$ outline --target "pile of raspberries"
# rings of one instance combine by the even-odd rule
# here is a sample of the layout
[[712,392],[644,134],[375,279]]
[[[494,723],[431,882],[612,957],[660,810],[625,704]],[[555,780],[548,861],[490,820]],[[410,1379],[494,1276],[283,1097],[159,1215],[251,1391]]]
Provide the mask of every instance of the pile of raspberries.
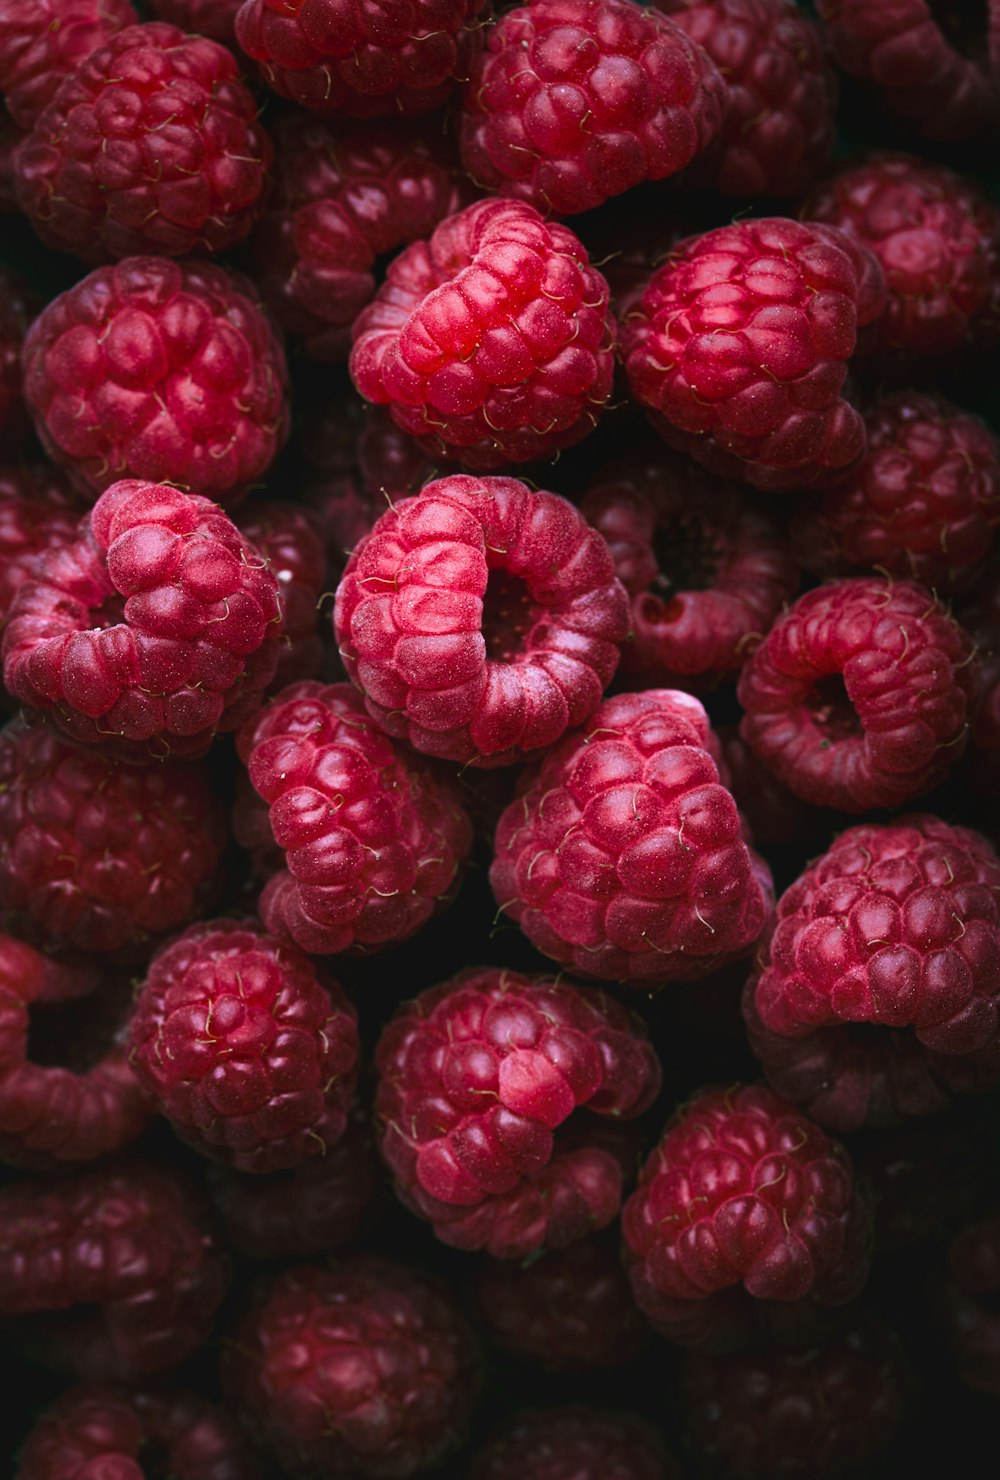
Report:
[[911,0],[0,0],[0,1334],[8,1359],[1,1431],[15,1480],[805,1480],[982,1472],[1000,1398],[1000,595],[1000,5]]

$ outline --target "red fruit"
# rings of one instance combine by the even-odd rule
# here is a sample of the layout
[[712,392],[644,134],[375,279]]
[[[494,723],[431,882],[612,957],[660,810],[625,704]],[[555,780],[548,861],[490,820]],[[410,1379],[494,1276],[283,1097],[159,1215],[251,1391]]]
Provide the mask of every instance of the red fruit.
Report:
[[1000,1315],[997,1311],[996,1297],[1000,1287],[1000,1215],[994,1214],[967,1227],[953,1239],[948,1251],[948,1277],[940,1296],[939,1305],[945,1338],[960,1377],[971,1388],[995,1396],[1000,1395]]
[[306,1265],[288,1270],[262,1290],[229,1351],[228,1390],[241,1402],[285,1473],[404,1479],[445,1459],[461,1441],[478,1394],[479,1362],[476,1339],[440,1285],[400,1264],[369,1255],[331,1268]]
[[7,457],[22,440],[28,425],[22,398],[20,354],[23,339],[35,312],[33,296],[22,281],[0,263],[0,436]]
[[615,329],[606,280],[589,263],[585,248],[565,226],[548,223],[527,203],[492,198],[477,202],[440,223],[428,241],[415,242],[393,260],[375,301],[356,319],[350,369],[356,388],[368,401],[388,405],[395,421],[433,453],[483,471],[546,457],[583,439],[593,429],[612,392]]
[[369,951],[408,939],[447,901],[471,842],[471,828],[453,782],[393,745],[367,716],[360,698],[348,685],[305,682],[288,687],[250,721],[238,737],[238,750],[256,790],[269,809],[265,830],[260,804],[244,800],[237,812],[237,828],[245,843],[284,850],[284,867],[269,880],[260,899],[260,913],[268,930],[314,954]]
[[881,270],[871,253],[834,228],[777,218],[739,222],[681,242],[652,279],[622,328],[622,354],[632,391],[639,403],[655,413],[654,423],[668,444],[695,457],[712,471],[771,491],[802,486],[854,462],[865,447],[860,416],[842,395],[848,361],[856,348],[857,330],[877,318],[884,296]]
[[148,7],[154,19],[169,23],[191,33],[230,45],[235,46],[235,22],[242,0],[148,0]]
[[702,692],[739,673],[753,642],[763,636],[799,586],[799,573],[789,553],[782,525],[769,510],[752,502],[743,487],[718,482],[673,460],[654,447],[629,457],[600,472],[581,503],[581,512],[608,542],[618,576],[631,598],[632,635],[622,648],[621,676],[632,686],[676,687]]
[[707,975],[734,956],[745,955],[763,927],[769,905],[770,876],[744,843],[737,806],[720,779],[706,713],[697,699],[678,691],[656,690],[605,700],[584,729],[566,737],[521,783],[521,795],[506,809],[498,824],[490,881],[500,909],[517,922],[536,948],[565,966],[586,975],[650,986]]
[[326,556],[320,522],[307,506],[283,500],[252,499],[239,510],[236,521],[241,533],[258,551],[277,581],[283,610],[283,622],[278,663],[270,688],[275,692],[289,683],[315,677],[322,664],[323,650],[318,631],[318,612],[326,577]]
[[470,1480],[509,1480],[515,1473],[523,1480],[679,1480],[680,1470],[663,1446],[659,1433],[644,1420],[630,1413],[606,1411],[589,1407],[530,1410],[517,1415],[473,1458]]
[[74,506],[62,476],[50,467],[39,464],[34,466],[0,467],[0,624],[6,619],[17,590],[30,576],[36,557],[43,552],[72,543],[76,535],[80,514]]
[[155,23],[127,27],[75,69],[37,120],[15,159],[18,200],[46,244],[92,263],[146,252],[172,256],[226,250],[247,235],[261,206],[272,158],[271,142],[257,121],[258,102],[241,80],[233,53],[213,41],[184,34],[178,27]]
[[926,792],[942,780],[963,746],[974,683],[973,650],[966,634],[927,590],[911,581],[890,582],[874,577],[832,582],[806,593],[777,621],[742,671],[737,697],[746,712],[739,728],[742,737],[796,795],[809,802],[855,813],[878,807],[897,807]]
[[648,180],[662,180],[686,166],[716,134],[725,107],[726,85],[705,52],[658,12],[627,0],[533,0],[503,14],[489,35],[486,49],[477,57],[463,95],[460,148],[467,173],[486,190],[529,202],[541,211],[564,215],[590,210]]
[[125,27],[130,27],[138,19],[130,0],[0,0],[0,92],[12,119],[21,129],[29,129],[53,98],[64,78],[75,76],[89,56]]
[[45,726],[16,719],[0,733],[0,911],[19,931],[49,946],[62,943],[83,951],[137,953],[154,938],[184,926],[206,906],[219,881],[219,868],[228,839],[224,806],[206,767],[169,762],[147,767],[120,765],[103,750],[76,747]]
[[275,670],[282,627],[282,609],[277,580],[229,518],[213,502],[168,486],[125,480],[106,490],[80,525],[75,542],[43,552],[15,596],[3,638],[4,682],[12,694],[41,711],[72,739],[94,745],[113,738],[130,757],[203,755],[216,732],[234,729],[255,709]]
[[334,628],[347,672],[364,694],[367,709],[387,732],[428,754],[472,765],[507,765],[548,747],[593,713],[618,664],[619,646],[628,632],[628,603],[604,541],[567,500],[511,479],[452,475],[426,485],[417,496],[386,510],[350,559],[337,593]]
[[97,270],[50,303],[28,331],[23,352],[24,390],[38,434],[50,456],[67,469],[79,490],[91,498],[122,477],[181,482],[185,488],[232,505],[266,470],[285,440],[288,428],[287,375],[283,350],[248,281],[214,265],[144,257]]
[[375,1060],[379,1078],[376,1105],[383,1157],[394,1175],[397,1191],[410,1210],[431,1222],[439,1238],[461,1249],[484,1249],[496,1258],[521,1258],[545,1248],[560,1248],[613,1221],[621,1204],[622,1168],[613,1151],[591,1145],[579,1117],[570,1123],[580,1131],[577,1147],[561,1144],[552,1134],[583,1107],[599,1115],[630,1120],[648,1108],[660,1089],[660,1067],[641,1020],[598,991],[485,967],[469,969],[399,1009],[380,1038]]

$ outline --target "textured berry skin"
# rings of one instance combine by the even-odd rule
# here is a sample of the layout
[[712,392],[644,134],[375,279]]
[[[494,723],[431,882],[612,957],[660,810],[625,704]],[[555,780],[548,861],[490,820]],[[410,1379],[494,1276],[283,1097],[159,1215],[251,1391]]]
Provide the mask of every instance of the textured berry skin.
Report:
[[741,221],[679,243],[653,278],[622,327],[621,350],[633,396],[654,414],[654,425],[670,445],[696,458],[715,473],[770,490],[799,487],[855,462],[865,448],[861,417],[843,396],[847,364],[856,347],[857,330],[877,318],[885,295],[881,269],[871,254],[835,228],[781,218]]
[[446,218],[427,241],[418,241],[396,256],[373,303],[356,319],[350,369],[356,388],[368,401],[388,405],[397,424],[434,453],[483,471],[542,458],[580,441],[592,430],[612,391],[615,334],[607,282],[590,264],[583,245],[565,226],[545,222],[528,203],[489,198]]
[[664,1448],[659,1435],[646,1421],[629,1413],[607,1411],[587,1406],[525,1411],[509,1420],[497,1435],[473,1459],[469,1480],[509,1480],[515,1473],[524,1480],[679,1480],[680,1470]]
[[463,1438],[479,1387],[479,1357],[472,1331],[444,1291],[432,1280],[386,1258],[362,1257],[333,1268],[305,1265],[287,1271],[266,1288],[238,1332],[229,1357],[228,1389],[247,1409],[285,1473],[401,1480],[444,1459]]
[[176,26],[187,32],[230,45],[235,43],[235,18],[243,0],[148,0],[148,8],[154,19]]
[[250,924],[222,919],[193,926],[155,957],[139,991],[130,1027],[130,1059],[143,1085],[178,1133],[197,1149],[229,1162],[242,1171],[272,1172],[321,1155],[342,1137],[357,1076],[359,1050],[356,1013],[339,987],[328,978],[320,978],[309,959]]
[[86,59],[123,28],[132,26],[138,18],[129,0],[0,0],[0,90],[9,114],[20,129],[30,130],[46,106],[51,102],[64,78],[75,76]]
[[[94,1381],[112,1381],[160,1370],[184,1359],[205,1341],[230,1280],[229,1267],[189,1186],[176,1173],[134,1160],[67,1178],[16,1182],[0,1190],[0,1311],[3,1315],[60,1314],[63,1320],[42,1327],[41,1350],[50,1347],[63,1365]],[[81,1313],[76,1307],[98,1307]],[[67,1340],[59,1340],[60,1324]]]
[[453,475],[427,484],[419,494],[385,511],[349,561],[335,599],[335,631],[346,670],[365,696],[367,709],[385,730],[426,753],[462,763],[494,766],[519,761],[554,743],[593,713],[618,664],[619,647],[629,630],[628,602],[604,540],[566,499],[510,479]]
[[138,953],[150,940],[183,926],[199,914],[215,890],[228,837],[224,806],[205,767],[168,762],[150,768],[120,765],[102,750],[75,747],[45,726],[14,719],[0,734],[0,911],[19,933],[47,945],[61,943],[83,951]]
[[3,639],[4,682],[13,695],[42,712],[74,740],[96,745],[116,736],[122,749],[138,756],[201,755],[217,731],[235,729],[256,706],[274,673],[283,625],[279,584],[256,550],[212,501],[166,486],[125,479],[104,492],[81,525],[74,543],[45,551],[15,595]]
[[792,546],[800,563],[819,578],[866,573],[877,567],[895,577],[908,577],[945,594],[963,586],[988,555],[1000,517],[1000,445],[983,420],[961,411],[942,396],[903,391],[883,398],[865,415],[867,453],[857,468],[810,500],[798,503],[791,519]]
[[994,346],[1000,336],[1000,211],[982,195],[978,187],[949,170],[908,155],[872,155],[862,163],[838,172],[809,196],[804,209],[810,218],[842,230],[877,256],[889,291],[884,311],[865,339],[865,349],[890,356],[965,356]]
[[289,683],[315,677],[322,665],[322,646],[318,632],[318,608],[323,592],[326,573],[326,554],[320,522],[307,506],[284,500],[253,499],[241,507],[236,517],[238,528],[266,561],[278,584],[282,604],[283,622],[278,663],[270,688],[275,692]]
[[769,509],[753,503],[743,487],[711,479],[652,448],[601,471],[580,505],[582,514],[606,540],[612,552],[616,573],[630,596],[632,636],[622,647],[621,675],[634,686],[674,687],[701,692],[737,674],[753,644],[769,629],[785,603],[797,593],[800,578],[779,521]]
[[717,132],[725,106],[726,86],[712,62],[680,29],[654,10],[623,0],[535,0],[502,14],[474,65],[462,99],[461,148],[465,169],[484,189],[528,202],[544,213],[566,215],[589,210],[647,180],[662,180],[688,165]]
[[714,145],[695,167],[694,173],[725,195],[793,196],[809,186],[828,164],[835,146],[836,80],[826,60],[822,32],[792,0],[656,0],[657,9],[683,29],[717,65],[726,83],[727,101],[722,126]]
[[[375,1062],[379,1080],[375,1106],[382,1156],[393,1173],[397,1191],[410,1210],[431,1222],[439,1238],[461,1249],[484,1249],[496,1258],[521,1258],[545,1248],[561,1248],[612,1221],[621,1205],[622,1170],[613,1152],[589,1144],[585,1127],[572,1113],[581,1109],[620,1120],[633,1118],[649,1107],[660,1089],[660,1067],[641,1020],[598,991],[484,967],[469,969],[399,1009],[379,1040]],[[568,1149],[552,1134],[567,1121],[580,1130],[579,1145]]]
[[22,398],[20,361],[22,341],[35,312],[35,306],[26,284],[0,264],[0,433],[7,457],[11,454],[26,432],[28,425]]
[[74,542],[80,511],[74,507],[62,476],[47,466],[0,467],[0,624],[7,618],[16,591],[30,575],[34,561],[41,552]]
[[913,582],[860,578],[832,582],[806,593],[775,624],[742,670],[737,693],[745,712],[740,728],[741,736],[796,795],[809,802],[855,813],[878,807],[896,807],[929,790],[944,777],[964,744],[974,679],[971,642],[928,590]]
[[948,1250],[948,1274],[939,1301],[944,1334],[960,1377],[973,1389],[995,1396],[1000,1395],[1000,1317],[997,1313],[996,1294],[1000,1287],[1000,1215],[994,1214],[966,1227],[952,1241]]
[[410,938],[446,901],[471,843],[471,828],[454,783],[392,744],[365,712],[361,699],[349,685],[306,682],[286,688],[240,732],[238,747],[252,783],[269,812],[249,801],[237,811],[237,834],[251,847],[284,849],[284,867],[267,882],[258,907],[265,924],[274,934],[316,954],[371,951]]
[[241,80],[233,53],[217,43],[156,22],[126,28],[74,70],[36,121],[15,162],[18,200],[46,244],[93,262],[151,252],[169,256],[221,251],[232,246],[248,234],[262,201],[272,157],[271,141],[257,122],[257,100]]
[[249,282],[212,264],[176,264],[164,258],[141,257],[95,271],[49,304],[31,327],[23,349],[24,390],[40,439],[51,457],[67,469],[77,487],[91,499],[122,477],[172,481],[224,504],[234,504],[266,470],[285,440],[288,431],[287,374],[283,349]]
[[267,211],[251,242],[261,293],[287,331],[298,336],[310,359],[344,361],[349,354],[351,325],[376,292],[376,259],[429,235],[440,221],[460,208],[465,191],[439,125],[334,126],[306,115],[292,115],[279,121],[274,132],[276,147],[276,182]]
[[763,927],[769,906],[770,879],[744,842],[737,806],[720,779],[706,713],[697,699],[678,691],[654,690],[605,700],[585,728],[566,737],[521,783],[521,795],[504,811],[497,828],[490,880],[499,908],[517,922],[536,948],[568,968],[590,976],[650,986],[707,975],[734,956],[745,955]]

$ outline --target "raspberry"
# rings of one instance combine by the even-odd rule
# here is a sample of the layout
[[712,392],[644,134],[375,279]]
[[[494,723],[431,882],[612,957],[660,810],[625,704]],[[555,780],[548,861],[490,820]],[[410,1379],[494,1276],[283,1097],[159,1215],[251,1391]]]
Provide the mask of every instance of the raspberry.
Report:
[[376,293],[376,259],[430,234],[439,222],[461,206],[464,189],[439,127],[390,125],[334,126],[303,114],[280,119],[274,132],[277,151],[276,186],[267,211],[251,242],[260,292],[286,329],[302,338],[305,351],[312,359],[338,361],[348,358],[351,324]]
[[903,392],[882,398],[865,416],[868,449],[862,464],[831,487],[796,506],[791,523],[793,546],[800,563],[820,578],[882,570],[893,576],[911,578],[937,590],[949,591],[968,582],[969,573],[989,554],[995,528],[1000,522],[1000,445],[982,420],[963,412],[942,396]]
[[517,922],[535,947],[563,965],[586,975],[650,986],[707,975],[733,956],[745,954],[761,931],[768,910],[768,886],[741,834],[741,821],[731,794],[720,782],[706,713],[697,699],[677,691],[653,690],[605,700],[584,729],[566,737],[521,783],[521,794],[505,811],[498,824],[490,881],[500,909]]
[[229,1355],[228,1388],[244,1404],[285,1473],[391,1477],[401,1480],[445,1458],[462,1439],[479,1390],[479,1358],[474,1336],[456,1307],[436,1283],[402,1265],[379,1257],[362,1257],[333,1268],[306,1265],[286,1271],[264,1289],[237,1334]]
[[550,745],[593,713],[618,664],[619,646],[628,633],[628,603],[605,542],[568,501],[511,479],[455,475],[437,480],[383,514],[350,559],[337,593],[334,626],[347,672],[364,694],[368,710],[385,730],[426,753],[458,762],[494,766],[516,762]]
[[225,809],[209,771],[203,766],[167,762],[151,768],[120,765],[101,749],[82,749],[63,740],[45,725],[28,725],[18,718],[0,732],[0,911],[19,931],[45,944],[61,942],[78,950],[135,954],[156,937],[185,925],[203,909],[218,885],[221,860],[228,840]]
[[711,60],[671,20],[630,0],[533,0],[502,15],[475,63],[463,96],[461,148],[466,171],[485,189],[525,201],[543,211],[564,215],[590,210],[648,180],[662,180],[686,166],[716,134],[725,107],[726,87]]
[[[274,933],[317,955],[368,951],[410,938],[447,900],[471,843],[471,828],[453,782],[395,747],[366,714],[361,700],[348,684],[305,682],[288,687],[244,727],[237,743],[254,787],[269,809],[266,840],[284,851],[284,867],[267,883],[258,906],[266,927]],[[244,839],[262,834],[258,819],[264,809],[250,801],[237,810],[237,827]]]
[[596,1409],[588,1406],[526,1411],[509,1420],[497,1436],[473,1458],[470,1480],[507,1480],[516,1473],[523,1480],[679,1480],[680,1470],[664,1448],[659,1435],[646,1421],[633,1414]]
[[944,1335],[959,1375],[969,1387],[994,1396],[1000,1395],[1000,1316],[997,1312],[996,1296],[1000,1286],[1000,1215],[994,1214],[965,1227],[951,1242],[948,1252],[948,1275],[939,1299]]
[[235,47],[235,22],[242,0],[148,0],[148,7],[154,19],[179,27],[185,31]]
[[52,1313],[39,1330],[41,1352],[57,1358],[58,1364],[96,1381],[112,1381],[160,1370],[182,1360],[204,1342],[230,1281],[230,1271],[190,1187],[178,1174],[143,1162],[123,1162],[113,1167],[57,1179],[19,1181],[0,1189],[0,1314],[24,1316]]
[[13,121],[22,129],[29,130],[54,97],[63,79],[76,75],[88,57],[122,29],[133,25],[138,18],[130,0],[0,0],[0,92]]
[[382,1156],[394,1175],[397,1191],[411,1211],[431,1222],[439,1238],[459,1248],[485,1249],[496,1258],[522,1258],[543,1248],[560,1248],[611,1222],[620,1207],[622,1172],[614,1153],[589,1146],[586,1130],[577,1116],[580,1146],[569,1149],[552,1136],[580,1108],[618,1120],[634,1118],[650,1106],[660,1087],[660,1068],[642,1021],[600,992],[486,967],[471,968],[400,1008],[381,1035],[375,1061],[379,1079],[376,1101]]
[[634,397],[655,414],[655,425],[668,444],[695,457],[713,472],[771,490],[798,487],[855,462],[865,446],[860,416],[842,395],[847,361],[855,350],[857,330],[878,317],[884,294],[881,270],[873,255],[836,228],[777,218],[739,222],[681,242],[651,280],[622,330],[622,354]]
[[753,503],[740,485],[727,485],[690,469],[655,448],[642,450],[600,472],[581,504],[581,512],[608,542],[618,575],[631,599],[632,637],[622,648],[622,675],[634,684],[704,691],[737,674],[747,656],[751,640],[763,635],[798,588],[800,575],[790,556],[781,525],[770,511]]
[[565,226],[548,223],[527,203],[492,198],[477,202],[440,223],[428,240],[414,243],[391,261],[384,286],[355,322],[350,367],[355,386],[368,401],[388,405],[396,422],[435,454],[456,459],[473,469],[488,470],[549,456],[587,436],[612,394],[615,332],[606,280],[589,263],[585,248]]
[[855,813],[878,807],[896,807],[929,790],[942,779],[963,745],[974,680],[970,640],[927,590],[911,581],[888,582],[875,577],[836,581],[804,594],[775,624],[742,671],[737,694],[745,712],[740,728],[741,736],[796,795],[809,802]]
[[907,155],[882,154],[841,171],[811,194],[804,208],[811,219],[836,227],[875,254],[883,270],[888,293],[884,312],[866,337],[865,348],[901,358],[904,375],[912,372],[912,355],[936,357],[973,353],[993,347],[1000,338],[1000,212],[973,184],[944,168]]
[[807,188],[827,166],[834,150],[837,83],[826,59],[822,32],[792,0],[654,0],[658,10],[676,22],[715,62],[726,82],[727,100],[722,126],[714,145],[696,164],[693,173],[725,195],[792,196]]
[[323,590],[326,572],[326,555],[319,522],[307,506],[283,500],[253,499],[242,507],[235,518],[240,531],[266,561],[278,584],[283,609],[283,626],[280,641],[280,655],[271,688],[274,692],[289,683],[314,677],[322,664],[322,646],[317,629],[317,613]]
[[0,625],[6,619],[17,590],[30,575],[36,558],[40,553],[74,542],[80,511],[74,508],[61,475],[45,465],[25,467],[0,467]]
[[277,580],[229,518],[207,499],[169,487],[128,480],[113,485],[99,498],[73,543],[44,552],[15,596],[3,638],[4,683],[13,695],[38,709],[75,740],[95,744],[115,736],[129,755],[201,755],[219,730],[235,729],[258,705],[260,695],[273,676],[281,638],[282,612]]
[[74,70],[36,121],[15,162],[18,199],[45,244],[93,262],[151,252],[172,256],[226,250],[247,235],[260,208],[272,157],[270,140],[257,121],[257,101],[240,79],[238,65],[230,51],[213,41],[186,35],[176,27],[157,23],[127,27]]
[[34,314],[32,296],[24,283],[0,263],[0,433],[7,455],[22,439],[28,427],[22,399],[20,358],[22,342]]
[[282,347],[246,280],[213,265],[145,257],[97,270],[50,303],[29,330],[23,350],[24,390],[40,438],[53,460],[67,468],[76,486],[91,499],[123,476],[180,483],[187,489],[232,504],[266,470],[285,440],[288,428],[287,375]]

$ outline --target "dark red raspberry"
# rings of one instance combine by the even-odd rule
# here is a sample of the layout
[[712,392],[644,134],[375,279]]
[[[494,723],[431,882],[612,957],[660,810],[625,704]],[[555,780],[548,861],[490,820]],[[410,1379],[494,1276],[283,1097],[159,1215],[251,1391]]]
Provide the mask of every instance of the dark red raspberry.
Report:
[[239,1328],[229,1354],[228,1384],[286,1473],[404,1479],[442,1460],[462,1441],[479,1389],[479,1355],[472,1331],[442,1288],[423,1275],[383,1258],[362,1257],[331,1268],[305,1265],[287,1271],[261,1291],[256,1305]]
[[835,228],[778,218],[739,222],[678,243],[622,326],[622,353],[634,397],[655,414],[654,424],[670,445],[695,457],[715,473],[771,490],[799,487],[855,462],[865,447],[861,417],[842,395],[848,364],[857,344],[857,330],[876,319],[885,297],[881,269],[872,254]]
[[542,952],[580,974],[650,986],[707,975],[733,956],[746,954],[763,927],[768,910],[770,879],[745,843],[735,802],[720,779],[707,717],[699,701],[679,691],[655,690],[605,700],[585,728],[566,737],[521,783],[521,795],[506,809],[498,825],[490,881],[498,904]]
[[67,468],[78,489],[91,498],[122,477],[172,481],[224,503],[234,504],[269,467],[288,431],[287,376],[283,349],[249,282],[215,265],[142,257],[98,270],[52,301],[30,328],[23,350],[24,390],[40,438],[53,460]]
[[472,765],[509,765],[545,748],[592,715],[618,664],[619,646],[629,631],[628,603],[605,542],[567,500],[511,479],[453,475],[425,485],[420,494],[385,511],[349,561],[336,595],[335,628],[345,668],[365,696],[367,708],[385,730],[428,754]]
[[272,157],[271,142],[257,121],[258,103],[240,78],[237,61],[223,45],[156,22],[127,27],[75,69],[37,120],[15,159],[18,200],[45,244],[93,262],[151,252],[172,256],[225,250],[247,235],[261,207]]
[[63,79],[77,74],[88,57],[121,30],[137,21],[136,11],[129,0],[0,0],[0,92],[12,119],[22,129],[31,129],[40,113],[51,102]]
[[737,696],[746,712],[739,727],[742,737],[796,795],[814,804],[856,813],[879,807],[897,807],[928,791],[944,777],[964,744],[974,682],[972,646],[966,634],[926,589],[911,581],[892,582],[873,577],[832,582],[806,593],[775,624],[742,670]]
[[1000,1316],[997,1309],[997,1295],[1000,1290],[1000,1214],[994,1214],[968,1226],[953,1239],[948,1250],[948,1274],[938,1301],[945,1338],[961,1379],[975,1390],[995,1396],[1000,1395]]
[[72,543],[75,538],[81,512],[73,505],[67,486],[59,473],[49,467],[39,464],[34,466],[0,467],[0,625],[5,621],[17,590],[30,575],[36,558],[41,552]]
[[486,190],[527,201],[541,211],[564,215],[589,210],[647,180],[663,180],[688,164],[716,134],[725,108],[726,85],[704,51],[657,11],[626,0],[533,0],[502,15],[475,63],[463,96],[460,149],[467,172]]
[[170,762],[148,767],[118,764],[101,749],[72,746],[43,724],[28,725],[18,718],[0,732],[0,913],[22,933],[45,945],[62,943],[84,951],[137,953],[155,938],[187,924],[202,911],[218,885],[220,865],[228,839],[225,808],[207,767]]
[[305,682],[286,688],[242,730],[237,745],[254,787],[269,809],[265,832],[260,804],[244,802],[236,817],[242,840],[283,849],[285,866],[267,883],[259,903],[267,929],[317,955],[368,951],[408,939],[449,899],[459,868],[471,845],[471,828],[454,782],[392,744],[365,712],[361,699],[349,685]]
[[283,619],[279,659],[271,687],[274,692],[292,682],[315,677],[322,664],[323,650],[318,631],[318,611],[326,576],[326,551],[319,521],[307,506],[283,500],[253,499],[240,508],[236,517],[238,528],[265,560],[277,581],[282,603]]
[[460,208],[465,191],[440,125],[335,126],[305,115],[290,115],[276,125],[276,186],[266,213],[251,242],[260,292],[288,332],[302,337],[304,350],[313,359],[339,361],[349,356],[352,323],[376,292],[376,260],[430,234],[441,220]]
[[542,458],[578,442],[593,429],[612,392],[615,332],[606,280],[591,266],[581,242],[564,225],[546,224],[529,204],[492,198],[477,202],[443,221],[428,240],[416,242],[395,258],[374,301],[356,320],[350,366],[355,386],[368,401],[388,405],[396,422],[433,452],[482,471]]
[[22,1330],[37,1330],[36,1350],[91,1381],[112,1381],[162,1369],[182,1360],[204,1342],[230,1281],[230,1270],[190,1186],[176,1173],[147,1163],[132,1161],[70,1177],[19,1181],[0,1189],[0,1313],[6,1316],[49,1315],[47,1320],[29,1322]]
[[838,228],[875,254],[882,268],[889,293],[884,312],[865,339],[865,348],[901,358],[903,374],[912,372],[912,355],[938,357],[974,353],[994,346],[1000,336],[1000,210],[983,196],[977,186],[942,167],[908,155],[876,155],[841,171],[811,194],[804,208],[810,218]]
[[217,731],[235,729],[256,707],[275,670],[282,628],[282,608],[277,580],[254,547],[212,501],[168,486],[126,480],[113,485],[100,497],[72,543],[44,552],[15,596],[3,638],[4,681],[11,694],[44,713],[72,739],[95,745],[116,737],[123,751],[137,756],[203,755]]
[[664,1447],[659,1433],[646,1421],[630,1413],[606,1411],[588,1406],[530,1410],[515,1416],[473,1459],[469,1480],[509,1480],[515,1473],[523,1480],[679,1480],[680,1469]]
[[714,144],[697,163],[692,172],[725,195],[791,196],[808,187],[828,164],[835,146],[836,80],[826,58],[822,33],[817,25],[791,0],[655,0],[657,9],[675,21],[716,63],[726,83],[727,101],[722,127]]
[[989,554],[995,528],[1000,522],[1000,445],[981,418],[963,412],[943,397],[906,391],[882,398],[865,416],[868,450],[860,465],[829,488],[797,504],[790,523],[793,547],[800,563],[819,578],[882,570],[895,577],[909,577],[943,593],[968,584],[969,575]]
[[675,687],[702,692],[737,674],[754,643],[767,632],[784,605],[798,591],[799,577],[779,520],[766,508],[753,502],[743,487],[714,480],[654,448],[640,451],[600,472],[581,503],[581,512],[606,540],[612,552],[616,573],[631,598],[632,636],[622,647],[621,674],[630,686]]
[[649,1107],[660,1089],[660,1067],[641,1020],[599,991],[484,967],[471,968],[400,1008],[382,1034],[375,1059],[379,1080],[376,1103],[382,1155],[394,1175],[397,1191],[411,1211],[431,1222],[439,1238],[459,1248],[484,1249],[496,1258],[521,1258],[545,1248],[560,1248],[611,1222],[620,1208],[623,1170],[613,1152],[589,1145],[586,1130],[576,1117],[580,1145],[567,1148],[552,1134],[581,1109],[620,1120],[633,1118]]
[[722,752],[723,774],[739,809],[749,825],[755,844],[763,848],[826,842],[835,828],[843,822],[831,811],[811,806],[794,795],[740,737],[737,724],[718,727],[718,737]]
[[23,339],[35,313],[33,296],[24,282],[0,263],[0,435],[6,457],[12,454],[29,428],[22,399],[21,350]]
[[148,7],[154,19],[172,24],[188,32],[230,45],[235,44],[235,22],[242,0],[148,0]]

